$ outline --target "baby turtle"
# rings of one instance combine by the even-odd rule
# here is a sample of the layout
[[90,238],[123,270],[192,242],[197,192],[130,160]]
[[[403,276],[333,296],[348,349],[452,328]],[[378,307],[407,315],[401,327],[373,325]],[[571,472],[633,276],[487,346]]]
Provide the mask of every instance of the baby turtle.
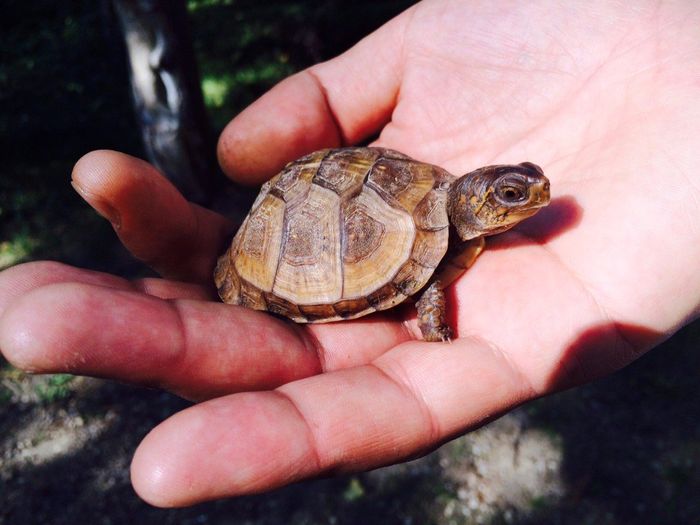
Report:
[[388,309],[421,292],[417,304],[419,326],[426,341],[446,341],[452,336],[446,320],[444,288],[469,267],[484,247],[484,237],[503,232],[549,203],[549,182],[539,167],[531,163],[487,166],[457,178],[441,168],[411,159],[402,153],[382,148],[359,147],[321,150],[294,161],[264,185],[227,251],[219,258],[214,277],[222,301],[279,314],[300,323],[325,322],[356,318],[376,311]]

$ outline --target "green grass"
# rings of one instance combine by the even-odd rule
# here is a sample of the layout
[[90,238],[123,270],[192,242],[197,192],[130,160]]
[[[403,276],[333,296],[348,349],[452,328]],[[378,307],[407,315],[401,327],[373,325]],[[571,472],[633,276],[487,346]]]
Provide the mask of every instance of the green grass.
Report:
[[356,477],[352,477],[349,481],[347,486],[343,493],[343,498],[345,501],[350,503],[359,500],[365,496],[365,490],[360,480]]
[[36,391],[40,402],[48,404],[65,398],[69,396],[71,392],[70,384],[74,381],[75,377],[69,374],[57,374],[49,376],[44,384],[38,384],[36,387]]
[[73,391],[75,376],[68,374],[55,374],[35,375],[29,374],[12,366],[6,361],[0,358],[2,365],[0,369],[0,404],[4,405],[12,402],[23,403],[33,403],[50,404],[69,397]]
[[0,270],[2,270],[29,259],[33,252],[40,242],[37,238],[26,232],[20,232],[13,235],[11,239],[0,242]]

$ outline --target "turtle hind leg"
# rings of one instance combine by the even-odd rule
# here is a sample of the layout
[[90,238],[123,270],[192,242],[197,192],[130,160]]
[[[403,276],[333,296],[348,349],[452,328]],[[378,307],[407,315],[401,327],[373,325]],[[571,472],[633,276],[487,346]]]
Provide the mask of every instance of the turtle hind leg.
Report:
[[452,331],[446,321],[446,299],[440,281],[436,280],[424,291],[416,304],[418,315],[418,323],[424,340],[430,342],[449,341],[452,335]]

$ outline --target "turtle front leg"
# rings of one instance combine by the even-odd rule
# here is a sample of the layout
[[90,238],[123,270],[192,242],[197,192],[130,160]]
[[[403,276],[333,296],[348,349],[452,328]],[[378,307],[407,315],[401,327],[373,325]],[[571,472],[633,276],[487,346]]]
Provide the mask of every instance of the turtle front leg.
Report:
[[452,331],[446,321],[446,300],[444,291],[439,280],[435,280],[423,293],[416,304],[418,315],[418,323],[424,340],[430,342],[449,341],[452,335]]
[[443,288],[450,285],[467,269],[471,266],[483,250],[485,245],[484,239],[481,237],[453,245],[436,272],[436,278],[425,290],[416,304],[418,315],[418,321],[424,340],[433,342],[438,341],[449,341],[453,333],[451,329],[446,322],[446,300]]

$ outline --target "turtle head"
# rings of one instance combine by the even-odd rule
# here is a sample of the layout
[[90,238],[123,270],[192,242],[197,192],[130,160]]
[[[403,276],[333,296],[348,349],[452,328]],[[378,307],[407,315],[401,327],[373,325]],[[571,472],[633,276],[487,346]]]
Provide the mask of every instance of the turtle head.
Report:
[[541,208],[547,205],[550,199],[549,181],[544,175],[540,167],[528,162],[515,165],[497,165],[484,167],[462,176],[453,183],[448,200],[448,213],[451,221],[462,241],[485,235],[491,235],[503,232],[523,220],[533,215]]

